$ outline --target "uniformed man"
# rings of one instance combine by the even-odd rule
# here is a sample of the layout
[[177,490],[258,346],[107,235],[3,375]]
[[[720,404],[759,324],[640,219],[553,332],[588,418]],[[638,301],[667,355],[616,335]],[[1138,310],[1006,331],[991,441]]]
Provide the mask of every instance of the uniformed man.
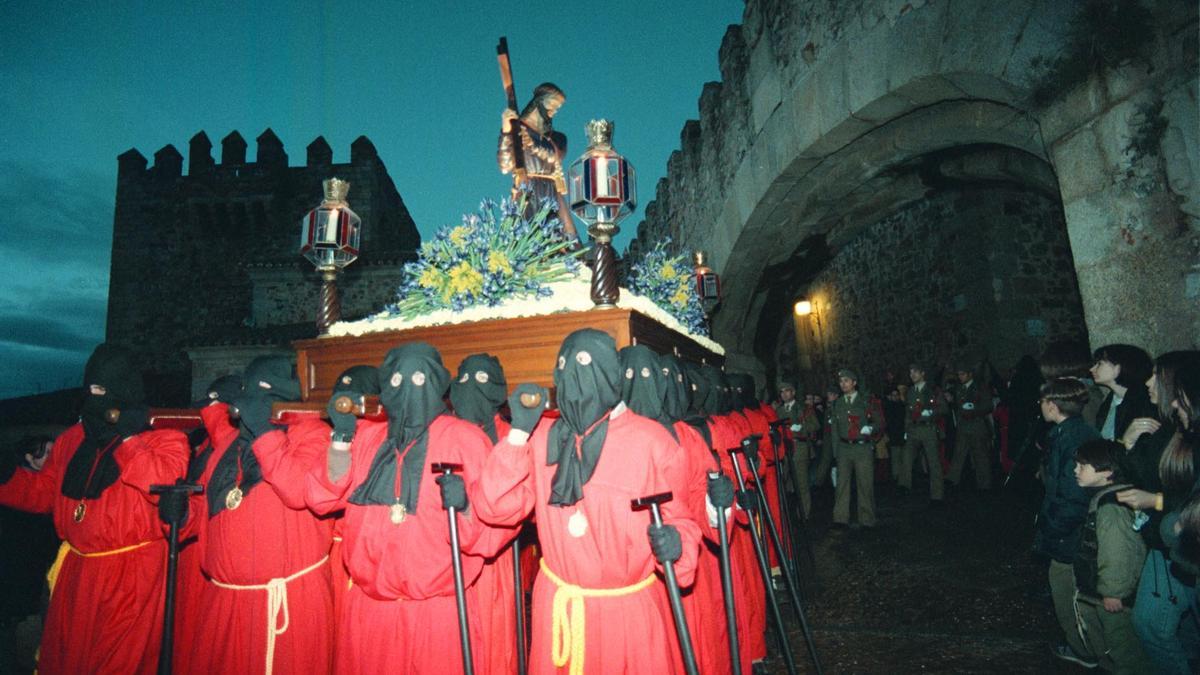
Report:
[[926,367],[918,362],[909,366],[909,375],[913,384],[906,393],[905,420],[907,429],[905,442],[899,460],[899,471],[898,482],[901,487],[911,490],[913,467],[917,457],[923,455],[928,466],[930,482],[930,498],[935,506],[941,504],[944,496],[943,473],[939,455],[939,442],[937,425],[946,412],[945,404],[934,385],[926,381]]
[[813,400],[820,422],[820,444],[814,444],[814,448],[820,448],[814,473],[814,485],[821,488],[830,478],[834,455],[833,436],[830,426],[830,415],[834,403],[840,395],[840,388],[836,385],[832,385],[826,390],[824,402],[819,395],[814,395]]
[[796,487],[805,518],[811,511],[811,494],[809,478],[809,464],[813,457],[813,442],[819,438],[818,434],[821,423],[816,412],[811,395],[807,396],[804,403],[797,400],[794,385],[784,382],[780,387],[781,402],[774,407],[777,417],[781,420],[786,421],[793,445],[792,461]]
[[969,457],[975,472],[977,489],[988,490],[991,486],[991,429],[988,417],[993,408],[992,392],[985,382],[977,381],[971,366],[960,366],[956,374],[960,384],[953,395],[947,395],[947,400],[952,403],[956,422],[956,435],[955,450],[948,479],[952,485],[958,486],[966,462]]
[[884,434],[884,423],[881,405],[878,399],[858,390],[858,375],[854,370],[844,368],[838,372],[838,384],[842,394],[830,407],[829,424],[838,472],[833,519],[835,527],[849,526],[852,483],[857,484],[858,525],[865,527],[875,526],[874,479],[875,442]]

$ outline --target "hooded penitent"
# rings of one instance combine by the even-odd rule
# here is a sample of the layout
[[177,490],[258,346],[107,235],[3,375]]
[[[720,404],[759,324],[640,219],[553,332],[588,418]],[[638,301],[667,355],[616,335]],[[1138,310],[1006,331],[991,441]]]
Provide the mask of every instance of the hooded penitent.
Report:
[[[222,454],[214,468],[205,491],[209,508],[209,518],[214,517],[228,506],[240,503],[240,499],[230,500],[229,493],[237,487],[242,498],[262,481],[261,468],[251,447],[258,433],[247,425],[248,412],[244,412],[239,422],[239,435]],[[234,397],[233,405],[242,410],[269,408],[274,401],[292,401],[300,399],[299,381],[294,377],[291,361],[284,356],[265,356],[254,359],[246,368],[242,377],[242,391]]]
[[710,415],[727,415],[734,409],[729,383],[724,372],[714,367],[706,366],[701,371],[714,391],[710,394],[712,408],[708,411]]
[[[188,434],[189,445],[195,453],[189,463],[186,479],[188,483],[196,483],[200,478],[214,449],[209,437],[206,426],[202,424]],[[216,403],[230,404],[236,396],[240,394],[242,387],[241,374],[232,374],[220,377],[215,380],[206,388],[204,397],[193,403],[193,408],[203,408]]]
[[360,396],[380,394],[380,385],[377,367],[365,365],[357,365],[347,369],[340,374],[335,382],[332,390],[334,394],[347,393]]
[[758,403],[755,394],[755,383],[753,376],[742,373],[728,374],[728,378],[733,389],[734,403],[735,408],[743,410],[757,407]]
[[[119,478],[120,469],[112,453],[122,440],[146,429],[149,413],[144,401],[144,391],[141,376],[131,352],[106,343],[98,345],[86,364],[84,375],[85,400],[81,410],[81,421],[84,431],[84,439],[65,469],[61,489],[64,496],[74,499],[96,498]],[[105,393],[96,395],[89,390],[93,386],[102,387]]]
[[351,503],[362,505],[384,505],[403,504],[408,513],[416,513],[419,488],[428,447],[427,431],[431,422],[446,411],[443,400],[450,378],[438,351],[427,343],[416,342],[399,346],[389,351],[379,369],[380,400],[388,415],[388,435],[378,449],[363,483],[354,490],[349,499]]
[[499,359],[485,353],[467,356],[461,363],[456,377],[450,386],[450,399],[456,415],[481,427],[493,443],[498,442],[494,416],[506,399],[507,383]]
[[619,357],[622,376],[621,385],[621,398],[633,412],[659,422],[674,436],[673,419],[667,414],[666,399],[669,394],[670,382],[662,371],[664,367],[660,357],[645,345],[632,345],[620,349]]
[[675,421],[682,420],[688,417],[691,400],[691,386],[685,376],[683,363],[673,355],[664,355],[660,357],[663,375],[668,379],[668,386],[664,402],[664,408],[668,419]]
[[547,464],[556,467],[549,501],[551,505],[572,505],[581,499],[583,486],[592,476],[604,445],[608,424],[607,415],[620,399],[620,365],[614,341],[608,334],[592,329],[582,329],[571,334],[565,339],[559,353],[554,373],[560,417],[550,429],[547,444]]

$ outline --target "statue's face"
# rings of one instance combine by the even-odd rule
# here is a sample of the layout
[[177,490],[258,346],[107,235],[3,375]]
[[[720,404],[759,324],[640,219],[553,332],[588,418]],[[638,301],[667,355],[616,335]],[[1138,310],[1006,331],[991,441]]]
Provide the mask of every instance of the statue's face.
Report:
[[553,94],[546,97],[542,103],[542,106],[545,111],[547,118],[553,118],[565,101],[564,96]]

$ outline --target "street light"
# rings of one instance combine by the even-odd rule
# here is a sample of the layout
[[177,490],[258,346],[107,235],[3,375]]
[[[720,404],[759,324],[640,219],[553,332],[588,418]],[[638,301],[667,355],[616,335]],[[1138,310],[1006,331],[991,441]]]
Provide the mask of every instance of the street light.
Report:
[[336,283],[338,273],[358,257],[361,228],[361,219],[349,207],[346,200],[350,184],[336,177],[323,181],[324,198],[320,205],[306,214],[302,220],[301,245],[300,251],[316,268],[323,280],[317,322],[318,334],[327,334],[329,327],[341,319],[340,301]]
[[586,126],[589,147],[569,168],[568,174],[571,210],[588,225],[588,232],[594,243],[593,274],[591,284],[591,299],[597,308],[610,308],[615,306],[619,295],[615,255],[611,242],[619,231],[618,222],[636,209],[637,204],[635,171],[632,165],[613,149],[611,142],[614,126],[610,120],[591,120]]
[[797,316],[806,316],[812,313],[812,304],[809,300],[801,299],[794,304],[794,311]]

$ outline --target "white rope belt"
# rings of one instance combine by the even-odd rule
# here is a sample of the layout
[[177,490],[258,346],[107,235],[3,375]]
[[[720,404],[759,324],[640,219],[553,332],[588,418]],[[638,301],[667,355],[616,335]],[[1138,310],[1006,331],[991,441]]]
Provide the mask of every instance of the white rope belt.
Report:
[[[276,638],[287,631],[290,623],[287,593],[287,583],[319,568],[330,559],[327,554],[314,564],[286,577],[274,578],[263,584],[242,585],[226,583],[210,578],[211,582],[218,587],[231,590],[267,590],[267,638],[265,664],[265,675],[272,675]],[[282,614],[282,626],[278,626],[280,614]]]

